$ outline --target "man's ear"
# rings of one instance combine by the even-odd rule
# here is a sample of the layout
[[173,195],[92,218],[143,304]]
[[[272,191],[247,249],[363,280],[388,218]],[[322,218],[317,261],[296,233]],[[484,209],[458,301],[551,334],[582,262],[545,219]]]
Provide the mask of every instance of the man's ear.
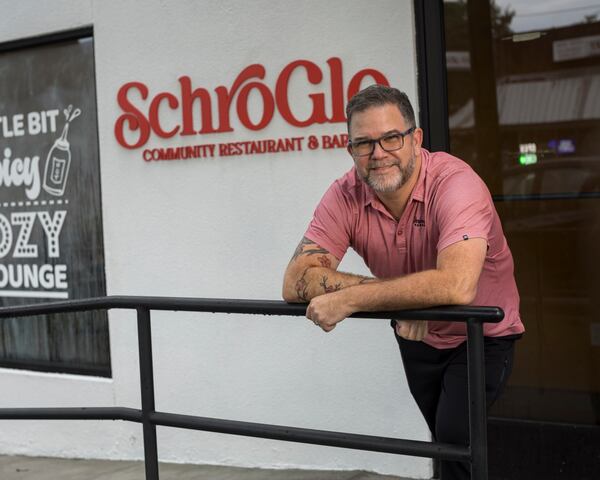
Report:
[[421,152],[422,143],[423,139],[423,130],[420,128],[416,128],[413,133],[412,136],[413,148],[416,154],[420,154]]
[[414,146],[420,148],[422,144],[423,138],[423,131],[422,129],[417,127],[414,131],[413,134],[413,138]]

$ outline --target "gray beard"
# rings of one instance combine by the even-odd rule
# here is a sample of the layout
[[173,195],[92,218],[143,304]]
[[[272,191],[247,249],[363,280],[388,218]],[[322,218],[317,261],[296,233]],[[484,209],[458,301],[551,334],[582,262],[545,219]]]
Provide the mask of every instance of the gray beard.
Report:
[[415,167],[415,155],[413,154],[405,168],[400,165],[395,165],[399,172],[399,176],[394,180],[386,179],[382,181],[376,180],[368,173],[363,180],[375,191],[381,193],[390,193],[396,191],[406,184],[413,174]]

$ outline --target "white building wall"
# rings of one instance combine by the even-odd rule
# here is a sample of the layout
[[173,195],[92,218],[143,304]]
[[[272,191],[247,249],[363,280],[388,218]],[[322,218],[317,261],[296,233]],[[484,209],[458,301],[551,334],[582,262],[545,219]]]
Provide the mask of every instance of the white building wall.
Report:
[[[96,68],[107,294],[279,299],[283,270],[306,227],[315,206],[329,184],[352,166],[344,149],[295,152],[148,163],[142,160],[141,150],[126,150],[115,141],[114,124],[121,112],[116,101],[117,90],[128,81],[144,81],[152,96],[161,91],[179,93],[178,77],[188,74],[195,88],[229,87],[242,69],[256,62],[266,66],[265,83],[273,93],[276,77],[292,60],[307,59],[319,65],[325,76],[321,85],[309,86],[301,69],[292,80],[296,94],[294,111],[300,119],[310,115],[307,93],[323,92],[330,98],[327,59],[338,56],[343,62],[345,87],[357,71],[372,67],[384,73],[391,83],[406,91],[415,104],[417,99],[414,28],[412,1],[383,0],[376,2],[337,0],[326,1],[108,1],[102,0],[22,1],[0,0],[0,31],[0,42],[93,24]],[[157,410],[177,413],[423,440],[429,439],[427,429],[407,389],[396,344],[386,321],[349,319],[327,335],[302,318],[294,318],[155,312],[153,318]],[[159,456],[163,461],[285,468],[362,469],[413,477],[429,476],[429,460],[163,428],[158,428]],[[1,406],[126,406],[140,409],[135,312],[114,310],[109,313],[113,379],[0,370]],[[0,431],[0,453],[122,459],[143,457],[141,426],[123,422],[3,422]],[[286,123],[277,112],[267,127],[255,133],[242,126],[231,108],[233,132],[165,140],[151,137],[148,148],[343,133],[344,123],[297,128]],[[350,252],[340,268],[368,274],[361,260]],[[163,108],[160,116],[165,125],[178,124],[180,112]]]

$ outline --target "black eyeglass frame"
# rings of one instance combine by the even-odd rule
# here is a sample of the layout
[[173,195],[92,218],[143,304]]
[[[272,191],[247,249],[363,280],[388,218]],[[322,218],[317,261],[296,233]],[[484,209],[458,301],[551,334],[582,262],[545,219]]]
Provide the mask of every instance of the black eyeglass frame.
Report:
[[[348,142],[348,147],[351,151],[353,156],[364,156],[371,155],[375,148],[375,143],[378,143],[383,150],[387,152],[391,152],[399,150],[403,148],[404,144],[404,138],[412,133],[416,130],[416,126],[412,126],[403,132],[395,133],[388,133],[378,138],[374,139],[369,139],[361,140],[356,143],[369,143],[371,147],[369,152],[359,154],[354,152],[353,147],[353,143],[350,139]],[[386,148],[381,144],[381,140],[392,135],[399,135],[403,141],[399,147],[391,149]]]

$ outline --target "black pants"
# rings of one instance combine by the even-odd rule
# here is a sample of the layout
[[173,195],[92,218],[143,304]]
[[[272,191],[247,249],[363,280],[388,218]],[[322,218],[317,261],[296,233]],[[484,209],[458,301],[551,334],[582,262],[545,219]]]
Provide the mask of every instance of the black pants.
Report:
[[[439,442],[468,445],[469,437],[467,368],[467,350],[465,341],[456,348],[446,349],[436,349],[422,342],[406,340],[396,335],[398,341],[409,388],[432,433],[435,440]],[[512,369],[515,337],[484,337],[485,363],[486,401],[488,409],[499,396],[504,387]],[[468,463],[453,461],[441,461],[440,480],[457,480],[470,479],[470,467]]]

